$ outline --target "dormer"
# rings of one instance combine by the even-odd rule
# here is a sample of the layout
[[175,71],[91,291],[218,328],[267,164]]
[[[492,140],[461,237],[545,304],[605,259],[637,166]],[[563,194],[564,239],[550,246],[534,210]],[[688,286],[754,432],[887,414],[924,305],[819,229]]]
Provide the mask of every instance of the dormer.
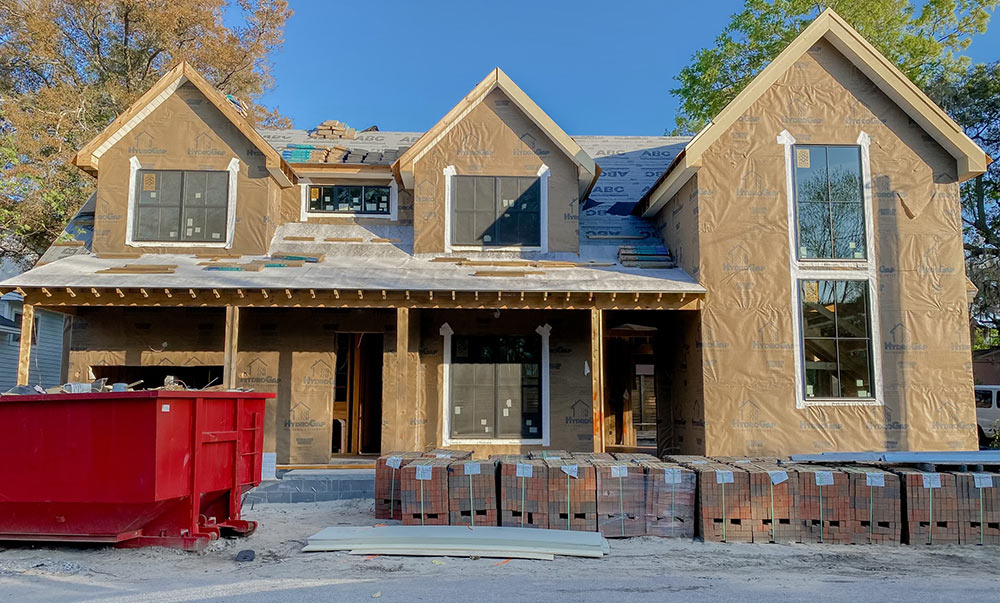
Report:
[[402,187],[413,192],[414,253],[473,252],[499,250],[524,253],[579,252],[579,201],[595,183],[600,172],[593,159],[544,112],[507,75],[497,67],[393,164],[393,170]]

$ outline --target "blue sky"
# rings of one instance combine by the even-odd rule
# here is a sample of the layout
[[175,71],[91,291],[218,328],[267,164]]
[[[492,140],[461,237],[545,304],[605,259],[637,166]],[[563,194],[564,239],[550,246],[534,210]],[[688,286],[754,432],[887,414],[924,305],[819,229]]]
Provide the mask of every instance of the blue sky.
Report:
[[[383,130],[423,131],[430,127],[494,67],[499,66],[569,134],[657,135],[673,125],[677,102],[669,92],[675,85],[674,77],[697,49],[709,45],[742,5],[742,0],[661,1],[523,0],[410,1],[382,0],[291,0],[294,16],[287,22],[284,48],[273,56],[276,88],[263,99],[266,104],[278,107],[299,128],[310,128],[325,119],[338,119],[360,130],[375,123]],[[1000,22],[992,31],[975,39],[967,53],[977,62],[1000,59]]]

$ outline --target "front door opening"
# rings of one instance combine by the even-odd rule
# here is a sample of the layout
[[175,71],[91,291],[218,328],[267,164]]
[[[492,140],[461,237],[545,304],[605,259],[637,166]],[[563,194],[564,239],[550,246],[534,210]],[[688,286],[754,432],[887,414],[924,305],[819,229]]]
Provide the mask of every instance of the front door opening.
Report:
[[613,414],[614,431],[612,445],[631,447],[657,449],[657,400],[654,343],[657,328],[627,323],[608,330],[605,339],[605,374],[608,404]]
[[336,367],[334,391],[334,404],[331,455],[379,454],[381,447],[382,366],[383,335],[375,333],[338,333],[336,337]]

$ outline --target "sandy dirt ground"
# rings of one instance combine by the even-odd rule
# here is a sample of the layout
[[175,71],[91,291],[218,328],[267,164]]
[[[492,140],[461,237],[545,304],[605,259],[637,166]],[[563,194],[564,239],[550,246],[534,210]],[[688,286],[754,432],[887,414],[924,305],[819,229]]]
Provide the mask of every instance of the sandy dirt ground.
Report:
[[[567,601],[684,600],[703,601],[840,600],[1000,600],[1000,549],[987,547],[909,547],[813,545],[752,545],[703,543],[646,537],[611,541],[611,554],[603,559],[557,558],[552,561],[380,556],[371,558],[340,553],[300,553],[308,537],[328,525],[373,525],[372,500],[298,504],[260,504],[244,513],[261,524],[259,530],[248,538],[217,541],[199,554],[159,548],[136,549],[78,546],[8,545],[0,550],[0,601],[79,601],[172,603],[190,601],[355,601],[378,599],[388,601]],[[242,549],[254,549],[256,560],[239,564],[234,557]]]

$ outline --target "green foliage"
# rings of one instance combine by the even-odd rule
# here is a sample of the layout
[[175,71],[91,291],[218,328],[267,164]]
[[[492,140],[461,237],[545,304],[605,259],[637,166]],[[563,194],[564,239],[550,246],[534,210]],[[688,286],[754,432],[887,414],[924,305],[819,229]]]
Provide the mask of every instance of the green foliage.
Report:
[[673,134],[691,134],[702,128],[807,26],[827,7],[832,8],[920,86],[966,71],[969,61],[960,55],[968,46],[973,36],[986,31],[991,12],[999,0],[930,0],[920,3],[912,3],[906,0],[834,0],[823,2],[800,0],[746,0],[743,11],[733,16],[729,24],[717,38],[713,47],[698,50],[676,78],[680,86],[671,91],[682,99]]

